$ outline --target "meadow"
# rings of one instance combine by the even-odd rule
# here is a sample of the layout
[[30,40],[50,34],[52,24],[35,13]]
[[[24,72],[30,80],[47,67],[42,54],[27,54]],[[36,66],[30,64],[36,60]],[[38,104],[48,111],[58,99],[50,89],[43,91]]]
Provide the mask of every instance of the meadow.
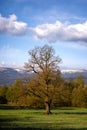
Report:
[[23,109],[19,108],[19,109],[1,107],[0,110],[0,129],[16,129],[20,129],[37,130],[87,130],[87,109],[85,108],[77,108],[63,107],[57,108],[52,110],[52,114],[48,115],[45,115],[43,109]]

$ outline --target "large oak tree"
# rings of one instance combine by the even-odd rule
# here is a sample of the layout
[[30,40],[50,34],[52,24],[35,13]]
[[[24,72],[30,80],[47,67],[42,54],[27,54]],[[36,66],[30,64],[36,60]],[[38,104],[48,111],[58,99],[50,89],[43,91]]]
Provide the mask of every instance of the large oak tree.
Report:
[[53,48],[54,47],[52,47],[48,45],[44,45],[43,47],[36,47],[33,49],[29,51],[29,59],[27,63],[25,63],[25,67],[27,71],[27,72],[31,72],[35,73],[35,74],[28,84],[28,90],[29,94],[33,95],[39,98],[44,102],[46,110],[46,113],[49,114],[51,113],[50,108],[52,102],[55,96],[56,91],[57,93],[59,83],[61,78],[60,77],[59,64],[61,61],[60,57],[59,56],[55,56],[55,52]]

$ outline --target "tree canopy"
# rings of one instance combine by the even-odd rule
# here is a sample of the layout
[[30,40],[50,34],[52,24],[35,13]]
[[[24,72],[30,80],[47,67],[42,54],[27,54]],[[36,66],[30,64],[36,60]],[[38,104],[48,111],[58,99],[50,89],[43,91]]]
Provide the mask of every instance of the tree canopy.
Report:
[[45,45],[42,47],[36,47],[32,50],[29,51],[29,56],[30,58],[26,64],[25,62],[25,67],[28,72],[30,72],[30,71],[35,73],[35,75],[30,81],[28,85],[29,85],[29,89],[28,90],[30,94],[32,94],[37,97],[42,99],[45,104],[46,108],[46,112],[47,114],[51,113],[50,110],[50,106],[52,102],[53,98],[53,95],[55,95],[56,90],[58,86],[55,84],[60,76],[59,65],[59,64],[61,61],[60,57],[59,56],[55,56],[55,52],[53,48],[51,46]]

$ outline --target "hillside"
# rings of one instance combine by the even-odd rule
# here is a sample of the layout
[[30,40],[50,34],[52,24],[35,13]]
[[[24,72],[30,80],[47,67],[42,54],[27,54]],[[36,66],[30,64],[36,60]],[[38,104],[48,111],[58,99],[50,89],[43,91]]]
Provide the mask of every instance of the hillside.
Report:
[[81,69],[63,69],[62,71],[61,69],[62,76],[65,80],[72,79],[72,80],[76,79],[77,76],[82,76],[84,79],[85,83],[87,83],[87,70]]
[[[6,84],[9,85],[13,83],[15,83],[13,82],[17,79],[22,79],[26,77],[33,75],[31,74],[26,74],[23,70],[16,68],[17,69],[9,68],[0,67],[0,85]],[[74,79],[78,76],[80,75],[83,76],[84,79],[87,84],[87,70],[79,70],[71,69],[73,70],[68,69],[70,70],[66,69],[65,70],[63,69],[62,68],[61,73],[63,78],[67,80],[70,79]]]
[[15,83],[13,82],[17,79],[21,79],[24,78],[28,76],[28,74],[26,74],[22,71],[24,70],[10,68],[2,68],[1,66],[0,71],[0,85],[5,84],[9,85],[13,83]]

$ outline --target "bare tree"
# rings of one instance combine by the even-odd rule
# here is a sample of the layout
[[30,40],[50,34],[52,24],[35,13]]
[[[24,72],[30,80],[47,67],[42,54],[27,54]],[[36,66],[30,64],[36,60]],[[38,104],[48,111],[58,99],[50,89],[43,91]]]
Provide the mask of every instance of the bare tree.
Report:
[[28,86],[28,91],[31,95],[32,94],[37,97],[42,99],[45,105],[46,109],[46,113],[49,114],[51,113],[50,108],[50,106],[52,102],[55,95],[55,93],[58,88],[57,86],[58,86],[57,82],[59,77],[60,77],[59,64],[61,62],[61,58],[60,60],[59,56],[55,56],[55,52],[53,48],[51,46],[45,45],[42,47],[35,47],[33,50],[29,51],[29,58],[28,63],[25,63],[25,67],[28,73],[29,72],[34,72],[35,74],[35,75],[30,81],[28,84],[29,88]]

